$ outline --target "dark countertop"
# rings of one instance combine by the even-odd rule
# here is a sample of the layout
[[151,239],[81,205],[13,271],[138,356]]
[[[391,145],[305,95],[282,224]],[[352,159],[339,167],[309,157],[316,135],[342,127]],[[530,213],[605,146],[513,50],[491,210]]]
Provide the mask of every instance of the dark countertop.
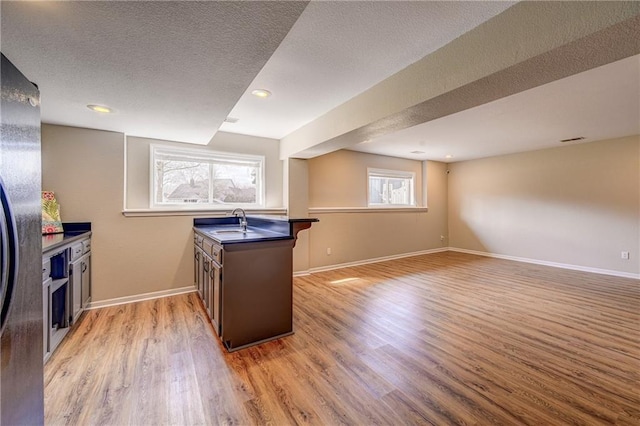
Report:
[[237,230],[241,231],[239,224],[221,224],[219,225],[197,225],[193,227],[195,231],[221,244],[242,243],[264,241],[270,241],[291,239],[294,237],[286,233],[276,232],[252,226],[247,226],[247,233],[237,232],[228,233],[223,231]]
[[247,233],[227,233],[219,231],[240,230],[239,218],[234,216],[211,218],[198,218],[194,219],[194,231],[202,234],[216,241],[221,244],[226,244],[295,239],[297,233],[296,224],[309,223],[318,222],[318,219],[312,218],[290,218],[285,216],[249,215],[247,218]]
[[91,235],[91,223],[87,222],[82,222],[78,223],[63,223],[64,233],[42,235],[42,248],[43,254],[60,248],[63,246],[76,241],[81,240]]

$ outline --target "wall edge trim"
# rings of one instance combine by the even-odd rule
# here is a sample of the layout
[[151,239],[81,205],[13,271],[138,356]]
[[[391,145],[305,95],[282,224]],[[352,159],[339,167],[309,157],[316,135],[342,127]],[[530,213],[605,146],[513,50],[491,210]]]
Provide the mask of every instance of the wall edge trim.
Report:
[[477,251],[453,247],[449,247],[448,250],[451,251],[487,257],[495,258],[539,265],[578,271],[613,276],[624,278],[640,279],[640,274],[591,267],[555,262],[541,260],[521,257],[498,254],[489,252]]
[[120,297],[93,302],[90,302],[88,307],[84,310],[89,310],[137,302],[161,298],[176,295],[190,293],[198,290],[192,285],[189,286],[173,289],[152,292],[129,296]]
[[[223,209],[147,209],[131,209],[121,210],[124,217],[151,217],[174,216],[204,216],[209,217],[222,216],[228,216],[230,211],[234,209],[231,206]],[[288,214],[286,208],[245,208],[244,210],[249,214],[284,215]]]
[[342,213],[396,213],[411,212],[415,213],[428,212],[428,207],[309,207],[308,210],[309,214],[317,213],[319,214]]

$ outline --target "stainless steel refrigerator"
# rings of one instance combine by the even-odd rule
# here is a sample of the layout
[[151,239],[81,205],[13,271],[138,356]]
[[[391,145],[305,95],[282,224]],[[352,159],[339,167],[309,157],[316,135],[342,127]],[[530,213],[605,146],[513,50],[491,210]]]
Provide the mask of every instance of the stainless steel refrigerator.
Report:
[[41,207],[40,101],[38,89],[2,54],[1,59],[1,101],[0,108],[1,128],[0,151],[0,225],[1,231],[0,258],[1,262],[0,315],[1,324],[0,383],[0,425],[35,425],[44,423],[43,393],[43,307],[41,272],[42,263],[41,222]]

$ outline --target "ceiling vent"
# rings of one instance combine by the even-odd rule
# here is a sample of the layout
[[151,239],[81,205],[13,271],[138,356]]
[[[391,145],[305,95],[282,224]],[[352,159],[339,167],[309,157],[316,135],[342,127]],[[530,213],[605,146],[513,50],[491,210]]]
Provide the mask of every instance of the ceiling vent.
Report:
[[226,117],[224,121],[225,123],[229,123],[233,124],[238,122],[239,120],[238,118],[230,117]]
[[574,137],[576,138],[572,138],[560,140],[561,143],[571,142],[580,141],[578,140],[583,140],[586,138],[584,137]]

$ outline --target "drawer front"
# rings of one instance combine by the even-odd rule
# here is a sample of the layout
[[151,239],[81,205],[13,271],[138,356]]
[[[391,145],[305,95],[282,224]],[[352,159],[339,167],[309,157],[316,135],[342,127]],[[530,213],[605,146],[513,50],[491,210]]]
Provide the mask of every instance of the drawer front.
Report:
[[74,245],[71,247],[71,261],[77,260],[78,259],[82,256],[83,252],[83,243],[79,243]]
[[83,254],[85,254],[91,251],[91,240],[86,240],[82,242],[83,252]]
[[203,244],[203,248],[204,252],[213,258],[218,264],[222,264],[222,247],[219,246],[212,241],[204,238]]
[[213,243],[210,241],[205,239],[204,241],[203,239],[202,246],[203,250],[208,254],[211,254]]
[[211,251],[211,255],[214,261],[215,260],[218,264],[222,265],[222,248],[216,245],[213,245]]
[[204,238],[201,236],[197,234],[195,234],[194,237],[194,244],[201,248],[203,247],[203,242]]
[[51,266],[50,259],[46,258],[47,259],[43,259],[42,266],[42,277],[43,281],[44,281],[50,277],[51,270]]

